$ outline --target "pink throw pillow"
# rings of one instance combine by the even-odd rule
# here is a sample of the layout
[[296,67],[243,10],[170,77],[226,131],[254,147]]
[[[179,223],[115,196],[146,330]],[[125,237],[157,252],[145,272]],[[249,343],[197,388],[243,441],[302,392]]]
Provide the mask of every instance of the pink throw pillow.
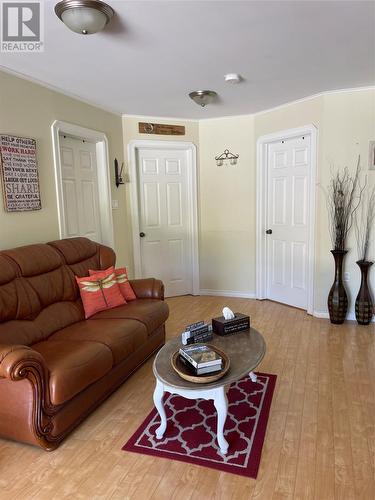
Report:
[[87,319],[96,313],[103,310],[109,309],[126,304],[126,302],[121,292],[113,267],[105,271],[98,272],[94,275],[80,278],[76,276],[76,280],[78,285],[85,312],[85,318]]
[[[130,284],[128,279],[127,270],[125,267],[114,269],[112,265],[107,271],[113,268],[116,276],[116,278],[122,295],[127,302],[138,299],[137,298]],[[90,276],[94,276],[98,273],[102,273],[104,271],[96,270],[91,270],[90,268],[89,272]]]

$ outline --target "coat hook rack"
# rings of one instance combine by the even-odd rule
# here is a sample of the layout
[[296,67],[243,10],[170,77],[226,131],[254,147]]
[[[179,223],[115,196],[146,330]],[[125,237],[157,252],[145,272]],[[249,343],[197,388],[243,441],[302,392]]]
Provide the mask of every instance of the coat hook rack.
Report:
[[236,165],[239,157],[239,156],[240,155],[231,153],[228,149],[225,149],[223,153],[215,157],[216,162],[217,166],[221,166],[224,164],[230,163],[230,165]]
[[124,183],[122,175],[123,174],[124,162],[122,163],[120,171],[119,172],[119,167],[117,158],[116,157],[114,161],[115,173],[115,183],[117,188]]

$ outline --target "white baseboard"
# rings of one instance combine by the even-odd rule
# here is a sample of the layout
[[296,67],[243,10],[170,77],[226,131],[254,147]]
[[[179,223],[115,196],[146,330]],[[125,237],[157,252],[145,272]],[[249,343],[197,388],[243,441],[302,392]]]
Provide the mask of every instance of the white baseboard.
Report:
[[[256,292],[244,292],[228,290],[201,289],[198,295],[211,296],[234,297],[241,298],[256,299]],[[324,319],[329,319],[329,311],[313,311],[313,316],[317,318]],[[352,321],[356,321],[355,312],[351,312],[347,314],[346,320]],[[375,323],[375,315],[372,320],[372,323]]]
[[240,298],[245,298],[254,299],[257,297],[256,296],[255,292],[244,292],[228,290],[219,290],[205,289],[201,289],[200,291],[200,295],[211,296],[235,297]]
[[[349,314],[348,312],[346,319],[352,321],[356,321],[355,312],[350,312]],[[375,317],[374,315],[371,322],[374,323],[375,323]]]
[[313,311],[313,316],[319,318],[325,319],[329,319],[329,315],[328,311]]
[[[318,318],[329,319],[329,315],[328,311],[314,311],[313,314],[313,316]],[[347,315],[346,320],[352,321],[356,321],[355,312],[349,312]],[[372,323],[375,323],[375,315],[372,320]]]

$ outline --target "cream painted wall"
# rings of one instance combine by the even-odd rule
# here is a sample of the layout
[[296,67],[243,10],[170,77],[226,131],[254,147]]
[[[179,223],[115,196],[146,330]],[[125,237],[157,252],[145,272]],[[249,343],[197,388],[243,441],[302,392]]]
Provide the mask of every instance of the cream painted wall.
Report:
[[0,71],[0,132],[35,138],[37,142],[37,148],[42,206],[42,210],[38,211],[18,213],[8,213],[4,211],[3,204],[0,202],[0,248],[2,249],[39,242],[45,242],[59,238],[58,220],[51,132],[51,125],[56,119],[103,132],[108,137],[110,165],[112,180],[112,196],[119,200],[119,209],[113,211],[115,239],[115,248],[120,265],[128,262],[129,257],[127,232],[131,232],[125,222],[125,190],[122,186],[118,191],[114,185],[112,164],[115,156],[121,162],[123,157],[122,126],[121,117],[25,80]]
[[309,124],[314,124],[318,130],[321,129],[323,117],[323,96],[318,96],[307,100],[286,105],[254,116],[255,123],[254,128],[254,140],[257,141],[259,137],[282,130],[290,129],[300,127]]
[[[321,160],[319,167],[319,179],[323,186],[328,185],[332,170],[346,166],[354,173],[359,154],[361,158],[362,179],[367,178],[367,183],[371,188],[375,183],[375,171],[368,171],[369,141],[375,139],[375,90],[366,90],[357,92],[330,94],[324,96],[324,101]],[[328,234],[328,222],[324,196],[319,188],[318,195],[317,253],[315,311],[327,311],[326,301],[328,293],[333,280],[333,259],[330,253],[331,243]],[[347,244],[348,253],[344,261],[345,272],[349,272],[349,280],[346,284],[350,302],[350,313],[354,318],[354,305],[360,284],[360,272],[356,262],[358,258],[354,231],[352,231]],[[372,236],[372,245],[370,249],[370,259],[375,260],[375,229]],[[373,292],[375,292],[375,272],[371,268],[369,278]]]
[[[193,142],[197,147],[199,140],[199,121],[190,120],[192,121],[170,118],[172,119],[168,119],[153,117],[123,115],[123,127],[124,147],[127,148],[128,143],[133,140],[144,140],[173,141],[171,140]],[[147,122],[165,124],[185,125],[185,135],[179,136],[159,135],[139,133],[138,128],[138,122]]]
[[[255,256],[256,192],[256,144],[258,139],[264,135],[313,123],[318,130],[317,173],[317,183],[326,186],[329,181],[331,163],[335,167],[349,166],[352,170],[355,166],[357,154],[361,153],[363,168],[367,169],[369,141],[375,138],[375,90],[363,90],[328,94],[283,106],[279,108],[255,115],[203,120],[198,123],[179,121],[187,126],[187,135],[182,139],[191,141],[198,146],[199,166],[199,212],[200,230],[199,241],[200,263],[200,286],[202,290],[216,292],[233,292],[250,296],[255,294],[256,282]],[[319,313],[327,313],[326,299],[333,277],[333,262],[331,257],[325,200],[322,190],[316,185],[316,249],[314,309]],[[352,234],[347,247],[351,249],[345,263],[345,270],[351,275],[347,287],[351,297],[355,297],[359,284],[359,273],[355,264],[356,256]],[[144,139],[146,135],[138,133],[138,117],[123,117],[124,147],[133,139]],[[236,167],[217,167],[213,157],[222,152],[226,147],[241,156]],[[370,183],[374,183],[375,172],[367,172]],[[373,270],[370,280],[375,290]],[[148,136],[147,138],[163,139],[162,136]],[[156,119],[160,122],[170,122]]]
[[[176,140],[193,142],[198,148],[199,251],[200,255],[200,286],[202,290],[247,292],[255,290],[255,255],[252,251],[252,243],[255,237],[255,174],[252,144],[253,138],[253,117],[216,119],[198,122],[178,120],[166,120],[150,117],[135,117],[124,115],[123,121],[125,155],[130,140]],[[181,124],[186,127],[186,136],[158,136],[138,133],[138,121]],[[214,157],[226,148],[238,152],[242,158],[236,167],[217,167]],[[129,183],[127,199],[130,200],[130,185]],[[250,199],[252,206],[247,205]],[[130,204],[127,212],[130,214]]]
[[[367,172],[369,141],[375,139],[375,90],[361,90],[349,92],[331,93],[305,101],[285,106],[269,112],[260,114],[255,116],[255,142],[263,135],[274,132],[313,123],[318,129],[318,150],[317,183],[324,187],[328,185],[332,170],[348,166],[352,172],[356,165],[358,154],[362,157],[363,176],[367,174],[370,184],[374,182],[374,172]],[[329,237],[327,212],[325,198],[321,188],[316,186],[316,244],[314,310],[319,313],[327,313],[327,296],[333,280],[333,260],[330,253],[331,245]],[[351,298],[350,313],[354,313],[354,302],[360,281],[359,271],[355,263],[357,259],[354,235],[353,231],[348,242],[349,253],[345,261],[345,271],[349,273],[351,279],[345,284]],[[375,285],[373,273],[370,277],[371,282]]]
[[[129,143],[134,140],[179,141],[192,142],[198,149],[199,141],[199,125],[197,121],[187,121],[175,119],[164,119],[152,117],[142,117],[124,115],[122,119],[123,127],[124,158],[127,158],[127,172],[129,167],[128,148]],[[185,126],[185,135],[181,136],[172,136],[147,134],[139,133],[138,126],[138,122],[145,122],[181,125]],[[125,222],[127,227],[131,227],[131,210],[130,206],[131,192],[131,183],[133,180],[128,178],[129,181],[126,186],[126,208],[127,218]],[[134,276],[133,267],[133,250],[132,233],[127,234],[128,241],[129,255],[131,255],[129,270],[130,276]],[[199,156],[197,159],[197,168],[199,172]]]
[[[200,211],[201,231],[200,235],[201,289],[227,291],[255,297],[256,285],[256,274],[255,261],[256,239],[256,143],[259,137],[271,133],[312,123],[319,129],[322,119],[323,102],[321,98],[282,107],[268,113],[199,121],[200,186]],[[226,147],[240,156],[237,166],[217,167],[213,157],[222,152]]]
[[[313,123],[318,130],[317,183],[326,186],[329,182],[331,165],[335,168],[348,166],[352,171],[355,167],[357,156],[361,154],[364,175],[367,174],[369,183],[374,184],[375,172],[367,172],[369,140],[375,140],[375,89],[327,94],[251,116],[204,120],[200,122],[200,205],[201,233],[200,237],[201,289],[227,290],[250,294],[255,293],[255,215],[256,145],[258,139],[264,135]],[[333,279],[333,261],[330,252],[331,244],[329,238],[325,199],[321,188],[316,185],[316,246],[314,310],[320,313],[327,313],[326,299]],[[359,286],[359,272],[355,263],[357,259],[353,232],[348,242],[349,253],[345,263],[345,271],[351,275],[347,287],[350,295],[354,300]],[[237,167],[216,167],[213,157],[226,147],[240,154],[240,159]],[[374,270],[369,278],[375,291]],[[375,244],[371,254],[375,260]],[[353,314],[353,299],[350,310]]]
[[[255,292],[255,240],[256,206],[255,189],[256,181],[254,163],[254,118],[249,116],[200,121],[199,130],[200,158],[200,273],[201,289],[205,290],[237,292],[246,294]],[[240,156],[236,166],[217,166],[214,158],[226,149]]]

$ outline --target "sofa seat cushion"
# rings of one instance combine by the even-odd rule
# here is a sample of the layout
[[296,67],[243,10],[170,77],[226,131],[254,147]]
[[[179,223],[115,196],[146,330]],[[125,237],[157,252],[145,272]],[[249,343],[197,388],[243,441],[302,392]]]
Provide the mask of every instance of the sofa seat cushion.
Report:
[[49,385],[51,403],[55,405],[61,404],[69,400],[84,389],[102,377],[112,369],[113,363],[112,351],[103,343],[83,341],[48,340],[32,345],[32,349],[40,353],[44,358],[50,374]]
[[168,305],[163,301],[156,299],[138,299],[127,303],[129,304],[100,312],[91,317],[93,321],[113,318],[122,319],[133,319],[142,322],[147,327],[148,335],[150,335],[159,327],[164,324],[168,317],[169,313]]
[[138,321],[133,320],[113,319],[107,319],[100,321],[88,320],[82,321],[61,330],[50,337],[50,340],[56,340],[63,341],[68,343],[72,341],[87,341],[96,342],[104,345],[109,348],[112,354],[114,364],[117,364],[125,359],[147,341],[147,330],[144,324]]

